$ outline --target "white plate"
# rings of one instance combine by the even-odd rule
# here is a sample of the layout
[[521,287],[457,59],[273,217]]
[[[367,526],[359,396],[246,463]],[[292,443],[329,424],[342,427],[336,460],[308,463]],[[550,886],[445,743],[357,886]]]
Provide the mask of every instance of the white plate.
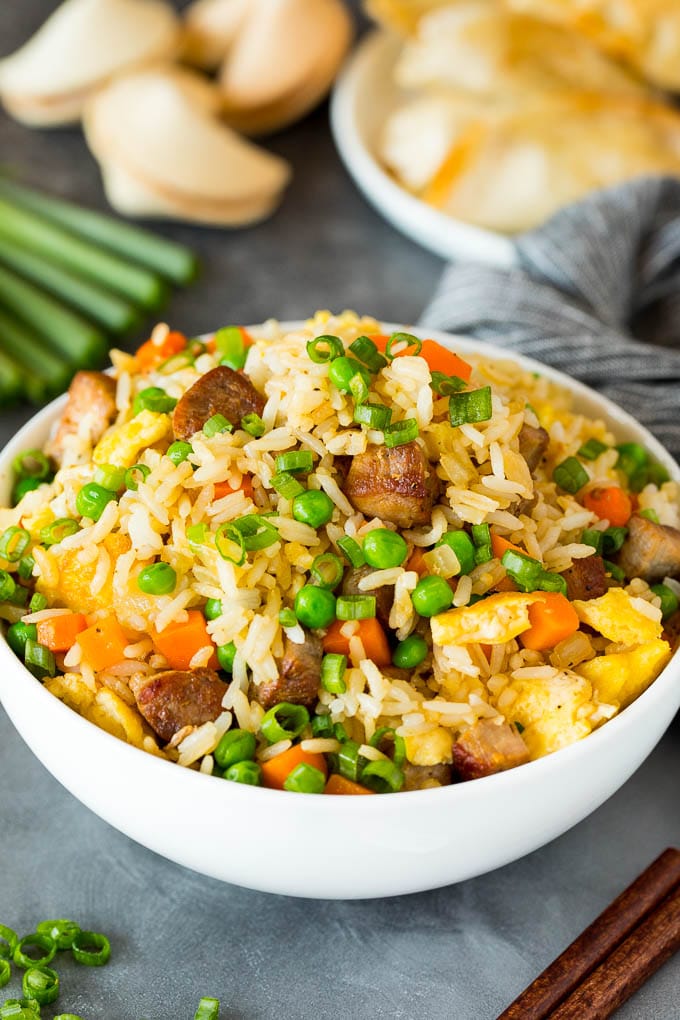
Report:
[[385,170],[376,155],[376,145],[386,117],[398,102],[400,94],[393,81],[393,70],[402,41],[388,32],[379,31],[371,34],[360,43],[337,82],[331,100],[331,126],[337,148],[348,171],[369,202],[395,227],[430,251],[447,259],[467,259],[507,267],[516,262],[512,242],[504,235],[467,224],[435,209],[406,191]]
[[[226,782],[162,760],[122,742],[75,713],[34,679],[0,635],[0,701],[19,733],[50,773],[84,804],[117,829],[161,855],[208,876],[263,891],[314,898],[379,897],[427,890],[483,874],[533,851],[580,821],[605,801],[632,775],[658,742],[680,706],[680,651],[676,654],[654,683],[622,712],[586,738],[559,751],[506,772],[443,788],[371,797],[308,796]],[[457,351],[514,360],[529,371],[539,372],[571,392],[577,412],[603,418],[620,439],[640,442],[680,482],[680,468],[649,432],[625,412],[587,387],[540,363],[478,341],[429,331],[421,333]],[[30,420],[0,454],[0,506],[10,497],[13,458],[23,450],[43,446],[67,399],[60,397]],[[386,333],[404,327],[383,324]],[[281,323],[285,330],[301,324]]]

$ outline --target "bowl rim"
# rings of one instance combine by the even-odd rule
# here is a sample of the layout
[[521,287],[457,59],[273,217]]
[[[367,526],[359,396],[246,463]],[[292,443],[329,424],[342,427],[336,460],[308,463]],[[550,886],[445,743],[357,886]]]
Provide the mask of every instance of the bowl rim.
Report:
[[337,150],[348,172],[365,196],[383,216],[387,216],[400,230],[414,241],[442,258],[472,257],[476,260],[502,267],[515,266],[517,261],[511,237],[461,220],[440,211],[409,192],[390,175],[375,157],[360,127],[357,109],[364,100],[363,83],[375,66],[386,60],[402,41],[396,34],[381,28],[375,28],[361,39],[335,82],[330,99],[330,124]]
[[[677,682],[680,665],[680,646],[660,674],[644,692],[623,710],[585,737],[554,752],[511,769],[474,780],[426,790],[401,791],[398,798],[380,798],[387,805],[380,810],[399,812],[403,793],[418,795],[418,804],[431,803],[435,797],[439,805],[453,807],[457,801],[498,791],[529,778],[549,777],[551,772],[563,770],[575,756],[592,753],[624,738],[625,732],[635,728],[640,712],[652,712]],[[630,414],[586,385],[537,360],[485,341],[422,327],[379,321],[385,331],[408,330],[423,338],[429,337],[459,351],[512,361],[526,369],[544,375],[576,396],[597,404],[613,431],[621,427],[637,434],[654,456],[667,467],[673,480],[680,483],[680,466],[658,440]],[[175,775],[177,783],[191,783],[209,778],[195,769],[179,767],[174,763],[131,745],[86,719],[44,688],[12,651],[0,630],[0,667],[4,658],[9,666],[31,683],[31,694],[48,711],[55,713],[94,739],[103,738],[102,754],[109,763],[113,754],[123,755],[130,763],[146,761],[149,769],[160,769],[159,776]],[[7,489],[13,457],[21,450],[26,435],[49,428],[66,402],[67,394],[61,394],[29,419],[0,452],[0,492]],[[225,791],[221,796],[250,797],[250,790],[257,789],[260,797],[293,797],[303,811],[356,810],[368,814],[375,810],[358,798],[348,798],[350,805],[321,808],[326,799],[316,797],[300,798],[294,793],[235,783],[224,783],[214,787]],[[280,329],[287,332],[303,326],[304,320],[278,322]],[[265,326],[261,323],[244,327],[256,337]],[[343,797],[331,797],[330,802],[344,801]],[[0,705],[3,702],[0,681]]]

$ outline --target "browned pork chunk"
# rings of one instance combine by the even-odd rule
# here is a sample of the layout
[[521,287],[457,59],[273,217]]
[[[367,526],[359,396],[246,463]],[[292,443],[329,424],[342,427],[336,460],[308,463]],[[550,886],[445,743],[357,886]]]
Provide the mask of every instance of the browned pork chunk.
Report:
[[439,481],[425,454],[416,440],[397,447],[371,446],[363,453],[353,457],[344,486],[345,493],[355,508],[368,517],[377,517],[403,528],[429,523],[432,509],[439,492]]
[[429,766],[417,766],[405,761],[402,766],[405,780],[403,790],[407,791],[434,788],[441,786],[452,785],[452,769],[450,764],[440,764]]
[[497,724],[492,720],[482,719],[465,731],[453,747],[453,766],[463,780],[475,779],[509,769],[528,761],[530,753],[519,734],[507,723]]
[[549,433],[543,428],[536,428],[526,423],[522,427],[519,433],[519,451],[526,461],[532,475],[541,462],[549,444]]
[[253,687],[252,696],[267,709],[283,701],[310,706],[316,702],[320,681],[321,663],[323,655],[323,646],[320,638],[310,632],[305,632],[305,641],[301,644],[297,644],[286,638],[284,644],[284,650],[279,666],[279,675],[277,679],[268,683]]
[[180,399],[173,412],[173,427],[175,438],[183,440],[188,440],[203,428],[204,424],[215,414],[221,414],[237,429],[240,425],[242,418],[251,413],[261,415],[264,408],[265,400],[243,374],[234,371],[227,366],[218,366],[201,377]]
[[619,555],[619,565],[629,579],[639,577],[651,584],[661,581],[667,576],[673,577],[680,576],[680,530],[656,523],[635,513],[628,522],[629,533]]
[[163,742],[169,742],[175,734],[186,726],[199,726],[206,722],[215,720],[222,712],[222,701],[227,690],[227,686],[214,671],[207,669],[184,670],[169,670],[146,676],[136,676],[130,683],[139,711]]
[[88,423],[88,434],[91,445],[95,445],[116,417],[117,411],[115,399],[116,391],[116,383],[109,375],[95,371],[78,371],[74,377],[68,391],[68,398],[65,409],[54,437],[48,442],[45,452],[61,467],[64,449],[71,437],[77,435],[86,416]]
[[606,569],[602,557],[595,555],[581,559],[575,560],[570,568],[564,571],[562,575],[567,585],[567,597],[571,600],[590,600],[606,594],[608,587],[606,577]]
[[358,586],[361,579],[374,572],[376,568],[369,566],[358,567],[347,571],[343,579],[341,590],[342,595],[374,595],[376,599],[376,616],[383,627],[389,627],[389,617],[394,599],[395,590],[393,585],[385,585],[370,591],[364,591]]

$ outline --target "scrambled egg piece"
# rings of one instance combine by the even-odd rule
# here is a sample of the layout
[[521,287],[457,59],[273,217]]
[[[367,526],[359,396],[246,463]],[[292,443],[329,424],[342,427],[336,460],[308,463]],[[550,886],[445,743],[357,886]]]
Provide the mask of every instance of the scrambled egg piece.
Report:
[[115,466],[128,468],[135,464],[141,451],[165,438],[171,431],[171,421],[169,415],[154,412],[144,409],[130,421],[108,432],[93,450],[93,459],[96,464],[110,464]]
[[83,680],[79,674],[68,673],[45,680],[44,686],[51,693],[79,714],[84,715],[94,702],[95,693]]
[[439,646],[476,643],[497,644],[504,643],[516,637],[531,626],[528,610],[531,605],[543,598],[542,593],[529,593],[509,592],[495,594],[473,605],[449,610],[431,618],[431,625],[433,642]]
[[[572,604],[581,622],[585,623],[611,641],[631,646],[635,646],[650,642],[660,637],[662,631],[661,612],[642,599],[634,598],[621,588],[611,588],[606,594],[598,598],[586,601],[575,600]],[[650,610],[654,613],[655,619],[648,614]]]
[[436,765],[445,762],[449,764],[452,760],[452,748],[453,740],[451,731],[439,727],[428,733],[405,736],[406,754],[408,761],[415,765],[422,766]]
[[599,656],[577,667],[577,672],[592,683],[595,694],[601,702],[617,705],[622,709],[637,698],[659,674],[670,658],[671,652],[669,644],[662,640],[652,640],[630,651]]
[[528,749],[532,760],[567,746],[588,735],[593,728],[587,718],[579,718],[579,711],[591,701],[593,692],[589,680],[565,669],[552,679],[519,679],[510,683],[506,689],[516,692],[516,699],[505,712],[509,721],[518,723],[523,727],[521,735]]
[[[91,613],[111,605],[113,601],[112,581],[113,569],[108,578],[97,594],[92,593],[91,586],[97,567],[97,560],[86,564],[81,563],[78,557],[79,549],[65,550],[58,560],[59,578],[57,584],[53,587],[46,585],[43,578],[37,579],[36,588],[48,597],[49,604],[66,607],[75,612]],[[104,538],[103,543],[114,565],[117,557],[130,550],[130,541],[127,536],[119,533],[112,533]]]

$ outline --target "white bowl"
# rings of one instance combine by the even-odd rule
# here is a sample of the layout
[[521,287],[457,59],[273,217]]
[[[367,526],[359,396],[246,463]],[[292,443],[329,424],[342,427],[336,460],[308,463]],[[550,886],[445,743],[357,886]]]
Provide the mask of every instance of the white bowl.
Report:
[[[118,740],[76,714],[44,689],[0,638],[0,699],[20,734],[51,774],[84,804],[116,828],[161,855],[211,877],[260,890],[314,898],[358,898],[402,894],[434,888],[480,875],[529,853],[569,829],[610,797],[634,772],[658,742],[680,705],[680,655],[676,654],[658,679],[628,708],[585,739],[551,755],[500,774],[445,788],[369,798],[302,795],[246,786],[210,777],[155,758]],[[626,413],[582,385],[530,359],[516,357],[515,361],[556,381],[574,394],[576,408],[591,416],[602,417],[622,440],[639,441],[680,481],[680,469],[658,442]],[[24,449],[41,446],[64,405],[63,396],[36,415],[0,453],[0,506],[10,495],[12,458]],[[460,352],[479,352],[508,359],[509,352],[474,341],[429,331],[427,335]]]
[[376,153],[378,140],[387,116],[402,95],[394,83],[393,72],[401,41],[390,33],[378,30],[366,37],[357,47],[336,84],[331,98],[331,126],[337,148],[348,171],[369,202],[395,227],[430,251],[447,259],[468,259],[505,267],[513,265],[516,261],[512,242],[504,235],[465,223],[437,210],[402,188],[385,170]]

